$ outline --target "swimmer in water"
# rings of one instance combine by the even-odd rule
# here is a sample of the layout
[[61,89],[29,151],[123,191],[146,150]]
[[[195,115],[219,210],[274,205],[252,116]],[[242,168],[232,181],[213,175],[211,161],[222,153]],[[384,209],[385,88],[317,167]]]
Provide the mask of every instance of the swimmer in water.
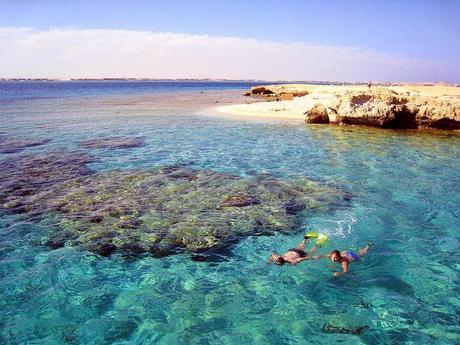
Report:
[[364,248],[360,249],[357,253],[352,250],[346,250],[341,252],[338,250],[333,250],[328,254],[315,256],[311,259],[317,259],[326,257],[329,258],[332,262],[336,262],[340,263],[342,268],[342,272],[335,271],[333,274],[335,276],[339,276],[343,275],[349,271],[349,264],[354,261],[358,260],[368,252],[369,248],[374,244],[368,243]]
[[277,253],[272,253],[267,263],[271,263],[273,262],[278,265],[282,265],[286,263],[290,263],[291,265],[295,265],[302,261],[312,259],[312,254],[317,250],[317,245],[311,248],[308,254],[305,251],[305,246],[310,237],[305,235],[304,238],[296,248],[292,248],[288,250],[285,254],[281,255],[275,254]]

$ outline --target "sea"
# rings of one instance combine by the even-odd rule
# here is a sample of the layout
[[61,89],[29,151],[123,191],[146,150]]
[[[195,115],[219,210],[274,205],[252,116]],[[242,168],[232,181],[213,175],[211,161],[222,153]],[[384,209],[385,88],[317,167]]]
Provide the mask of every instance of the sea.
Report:
[[[307,125],[294,120],[236,118],[219,113],[215,106],[248,101],[241,95],[257,83],[242,82],[91,81],[0,82],[0,137],[6,145],[31,140],[43,140],[40,145],[27,145],[0,153],[0,172],[11,168],[10,161],[48,153],[82,151],[98,159],[87,165],[93,172],[130,171],[177,165],[249,178],[264,174],[286,181],[302,177],[347,193],[351,197],[347,206],[305,215],[301,226],[293,232],[244,237],[230,243],[218,260],[193,260],[188,251],[158,257],[147,253],[129,257],[120,253],[104,256],[70,245],[54,249],[47,244],[53,229],[39,219],[0,207],[0,344],[245,344],[460,344],[460,134],[451,132],[386,130],[354,126]],[[372,241],[368,254],[352,264],[350,272],[340,278],[332,275],[341,268],[327,259],[305,261],[294,266],[266,264],[271,252],[282,253],[300,243],[305,232],[312,230],[326,234],[330,240],[317,251],[323,255],[332,250],[360,249]],[[123,148],[82,148],[81,142],[105,137],[143,138],[145,145]],[[28,172],[20,167],[7,173],[19,182]]]

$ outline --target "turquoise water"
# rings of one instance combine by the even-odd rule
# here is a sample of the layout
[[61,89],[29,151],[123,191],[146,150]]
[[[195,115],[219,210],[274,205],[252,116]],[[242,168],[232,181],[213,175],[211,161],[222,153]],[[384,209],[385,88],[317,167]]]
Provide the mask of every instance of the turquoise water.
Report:
[[[327,344],[339,342],[346,344],[454,344],[460,342],[460,238],[459,233],[460,137],[446,132],[426,133],[393,131],[351,127],[309,126],[290,121],[244,121],[200,114],[201,96],[211,105],[223,92],[239,94],[251,85],[206,83],[181,85],[147,84],[129,86],[120,83],[68,84],[24,84],[25,91],[3,82],[0,86],[0,134],[6,137],[52,139],[48,144],[28,148],[21,152],[0,155],[0,166],[12,157],[54,150],[76,150],[79,142],[101,136],[145,136],[146,146],[118,150],[92,149],[88,152],[102,160],[90,166],[97,171],[143,168],[183,163],[193,167],[246,176],[268,173],[282,179],[303,176],[327,185],[338,187],[352,195],[351,204],[326,214],[316,214],[303,220],[304,228],[315,228],[330,235],[330,243],[320,251],[361,247],[371,240],[376,244],[361,262],[354,264],[348,276],[334,278],[331,273],[338,268],[326,261],[305,262],[293,267],[268,266],[265,262],[272,251],[282,252],[297,244],[303,234],[250,237],[232,245],[222,261],[214,262],[194,262],[186,253],[157,259],[146,255],[130,259],[117,255],[102,257],[71,247],[52,250],[45,246],[49,233],[46,227],[15,215],[2,213],[0,219],[0,343],[16,344]],[[369,326],[361,335],[321,332],[325,324],[347,328]]]

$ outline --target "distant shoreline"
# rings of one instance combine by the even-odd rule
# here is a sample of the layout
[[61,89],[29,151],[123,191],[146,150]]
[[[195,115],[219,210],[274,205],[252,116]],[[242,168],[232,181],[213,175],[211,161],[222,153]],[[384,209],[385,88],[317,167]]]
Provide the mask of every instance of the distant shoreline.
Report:
[[[109,82],[210,82],[233,83],[255,83],[275,85],[282,84],[326,85],[339,86],[359,86],[368,85],[367,81],[358,82],[338,81],[331,81],[313,80],[309,81],[301,80],[274,80],[252,79],[223,79],[201,78],[179,78],[175,79],[159,78],[0,78],[0,82],[102,82],[106,81]],[[460,87],[460,84],[444,82],[372,82],[373,85],[378,86],[439,86]]]

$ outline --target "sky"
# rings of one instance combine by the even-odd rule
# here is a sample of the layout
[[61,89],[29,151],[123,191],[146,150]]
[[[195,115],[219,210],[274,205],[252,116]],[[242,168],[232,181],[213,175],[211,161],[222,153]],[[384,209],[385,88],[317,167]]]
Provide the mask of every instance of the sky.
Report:
[[0,0],[0,77],[59,78],[135,77],[140,78],[204,78],[294,80],[374,81],[445,81],[460,83],[460,0],[399,0],[373,1],[245,0],[171,0],[167,1],[125,0],[79,0]]

